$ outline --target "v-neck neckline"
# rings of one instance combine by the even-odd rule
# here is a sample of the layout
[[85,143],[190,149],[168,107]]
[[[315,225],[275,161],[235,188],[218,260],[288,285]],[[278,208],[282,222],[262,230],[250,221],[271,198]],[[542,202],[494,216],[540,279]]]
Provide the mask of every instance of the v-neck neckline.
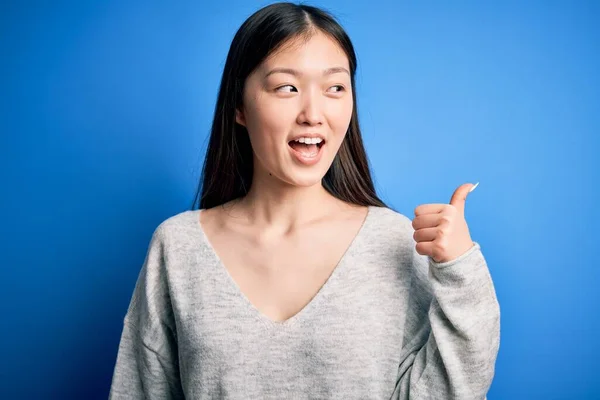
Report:
[[366,228],[373,212],[373,206],[367,206],[367,212],[357,232],[352,239],[336,265],[325,282],[319,289],[309,302],[298,312],[289,318],[283,321],[277,321],[272,319],[260,311],[249,299],[227,269],[206,234],[200,222],[200,215],[205,209],[197,209],[192,214],[195,220],[195,224],[199,231],[201,238],[218,270],[218,273],[223,274],[225,279],[237,298],[239,298],[247,312],[271,331],[274,329],[286,329],[293,326],[301,320],[306,319],[313,309],[319,305],[331,289],[331,287],[343,271],[349,257],[356,247]]

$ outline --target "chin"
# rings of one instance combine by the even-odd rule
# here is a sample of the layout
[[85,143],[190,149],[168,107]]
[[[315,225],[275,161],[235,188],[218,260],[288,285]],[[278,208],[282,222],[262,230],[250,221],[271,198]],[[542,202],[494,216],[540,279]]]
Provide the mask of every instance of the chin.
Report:
[[289,181],[287,182],[294,186],[299,187],[311,187],[317,185],[321,185],[322,177],[315,176],[317,177],[311,177],[301,178],[297,177],[293,178]]
[[285,175],[286,179],[285,180],[288,184],[299,187],[311,187],[317,185],[321,185],[322,180],[325,174],[325,173],[318,170],[311,171],[291,171]]

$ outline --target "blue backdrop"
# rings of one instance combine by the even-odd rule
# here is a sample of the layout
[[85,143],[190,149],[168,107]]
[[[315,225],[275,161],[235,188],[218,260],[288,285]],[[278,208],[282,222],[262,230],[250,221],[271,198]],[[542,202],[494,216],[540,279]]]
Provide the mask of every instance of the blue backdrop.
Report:
[[[247,0],[210,2],[140,2],[106,1],[16,2],[0,5],[0,92],[2,253],[0,399],[102,399],[107,397],[124,317],[153,229],[163,220],[190,207],[202,164],[221,73],[230,42],[238,26],[254,11],[269,3]],[[418,2],[370,2],[324,1],[314,3],[335,13],[355,43],[359,64],[357,79],[359,114],[377,187],[385,202],[411,218],[417,204],[448,201],[460,184],[482,182],[467,199],[466,214],[473,238],[480,243],[490,268],[501,306],[501,342],[496,374],[488,399],[600,399],[599,373],[600,341],[598,230],[599,215],[600,53],[600,2]]]

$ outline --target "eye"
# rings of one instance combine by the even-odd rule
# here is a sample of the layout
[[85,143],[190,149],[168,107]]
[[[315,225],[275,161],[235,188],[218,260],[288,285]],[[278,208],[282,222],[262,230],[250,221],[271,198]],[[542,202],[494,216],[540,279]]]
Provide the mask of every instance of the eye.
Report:
[[333,88],[337,88],[335,87],[339,88],[339,90],[335,92],[337,93],[341,93],[339,92],[345,91],[345,87],[341,85],[335,85],[331,87]]
[[285,86],[281,86],[275,89],[277,91],[281,91],[280,89],[287,87],[293,88],[297,90],[294,86],[290,85],[283,85]]

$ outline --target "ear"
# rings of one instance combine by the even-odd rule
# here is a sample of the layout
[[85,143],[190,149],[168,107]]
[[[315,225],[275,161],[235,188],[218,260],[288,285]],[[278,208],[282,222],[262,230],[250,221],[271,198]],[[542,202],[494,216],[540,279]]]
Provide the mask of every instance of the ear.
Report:
[[237,123],[245,127],[246,125],[245,117],[243,113],[240,109],[236,109],[236,114],[235,118],[236,122]]

